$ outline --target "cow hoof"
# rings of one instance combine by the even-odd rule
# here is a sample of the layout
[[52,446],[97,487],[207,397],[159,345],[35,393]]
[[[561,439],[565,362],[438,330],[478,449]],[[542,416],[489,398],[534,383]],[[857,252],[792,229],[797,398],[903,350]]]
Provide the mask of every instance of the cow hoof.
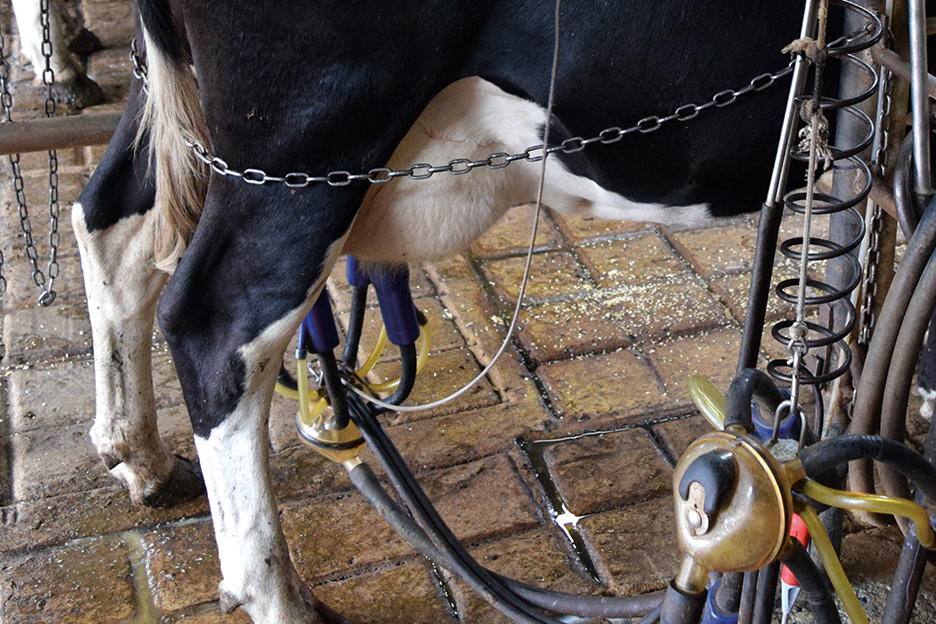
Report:
[[74,76],[58,81],[53,85],[52,94],[55,101],[62,105],[82,109],[104,101],[104,95],[99,85],[82,73],[75,73]]
[[95,34],[83,27],[81,27],[72,37],[68,43],[69,50],[75,54],[82,56],[89,55],[103,49],[103,45]]
[[205,494],[205,487],[200,468],[187,459],[176,455],[176,462],[168,478],[143,497],[142,504],[146,506],[160,508],[169,507],[183,503]]
[[242,602],[233,594],[225,590],[221,590],[219,593],[220,611],[225,615],[229,615],[242,605]]

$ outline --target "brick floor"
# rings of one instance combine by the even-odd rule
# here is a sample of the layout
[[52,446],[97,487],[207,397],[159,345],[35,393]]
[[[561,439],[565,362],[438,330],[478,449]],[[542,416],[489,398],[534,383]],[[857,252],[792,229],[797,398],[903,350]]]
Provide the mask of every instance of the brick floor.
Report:
[[[581,593],[634,593],[664,588],[678,565],[670,487],[673,462],[693,440],[711,429],[690,405],[687,377],[698,371],[724,390],[734,371],[756,230],[753,218],[730,219],[723,227],[691,230],[553,214],[547,210],[540,216],[533,273],[520,316],[519,331],[498,366],[465,399],[429,413],[388,418],[387,430],[448,522],[478,559],[492,569],[548,588]],[[94,401],[92,347],[75,244],[64,216],[58,303],[41,310],[23,258],[11,183],[0,178],[0,242],[9,288],[2,302],[3,339],[0,390],[0,623],[95,622],[216,624],[248,622],[243,612],[221,616],[216,592],[220,574],[207,504],[203,499],[167,510],[137,509],[96,458],[88,436]],[[507,621],[466,587],[429,565],[386,527],[352,487],[342,470],[301,445],[294,432],[295,404],[276,396],[271,413],[271,464],[282,520],[299,572],[319,597],[359,624],[501,623]],[[530,205],[515,208],[466,253],[412,270],[412,291],[434,329],[434,354],[417,384],[414,403],[438,399],[478,373],[500,345],[514,306],[534,213]],[[106,47],[86,60],[109,100],[98,110],[118,110],[127,91],[131,4],[130,0],[76,0],[75,8]],[[873,606],[897,555],[899,539],[892,530],[863,529],[845,539],[845,565]],[[194,458],[191,433],[171,357],[154,330],[154,372],[161,431],[175,451]],[[97,146],[60,152],[63,207],[74,200],[103,150]],[[29,197],[44,197],[46,156],[33,153],[22,158]],[[14,90],[20,107],[38,106],[30,67],[13,67]],[[346,323],[349,298],[341,261],[328,286],[341,324]],[[396,375],[396,356],[387,350],[373,379]],[[40,206],[33,223],[44,255],[47,225]],[[5,6],[0,15],[14,50],[18,44]],[[380,327],[372,314],[363,341],[371,346]],[[929,575],[922,605],[932,610],[935,580]],[[569,513],[564,529],[551,520],[553,510]],[[787,309],[773,300],[769,315],[775,319]]]

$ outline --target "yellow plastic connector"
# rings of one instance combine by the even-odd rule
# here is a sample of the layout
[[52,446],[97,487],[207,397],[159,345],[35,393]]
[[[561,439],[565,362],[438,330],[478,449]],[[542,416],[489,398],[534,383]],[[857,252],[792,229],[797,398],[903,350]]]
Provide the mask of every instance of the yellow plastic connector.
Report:
[[806,524],[809,534],[835,590],[852,624],[869,624],[869,621],[842,567],[841,563],[818,515],[809,505],[798,498],[794,498],[794,508]]
[[794,489],[819,502],[828,505],[848,509],[896,515],[906,517],[913,521],[915,534],[921,545],[927,548],[932,548],[936,539],[926,509],[914,501],[898,498],[856,493],[829,488],[809,479],[804,479],[794,484]]
[[717,430],[722,430],[724,426],[726,407],[726,399],[710,381],[701,375],[695,374],[690,377],[689,388],[691,399],[709,423]]
[[[307,359],[296,359],[297,383],[297,390],[290,389],[277,382],[275,386],[276,392],[285,398],[299,402],[299,419],[308,426],[316,421],[328,405],[328,400],[317,391],[309,389],[306,373]],[[364,379],[373,370],[383,353],[388,342],[386,327],[382,326],[376,343],[367,359],[355,373],[356,378]],[[421,372],[427,363],[431,351],[432,333],[428,323],[420,327],[420,336],[418,340],[418,347],[416,369],[417,374]],[[370,385],[370,389],[375,392],[392,392],[400,385],[400,378]]]

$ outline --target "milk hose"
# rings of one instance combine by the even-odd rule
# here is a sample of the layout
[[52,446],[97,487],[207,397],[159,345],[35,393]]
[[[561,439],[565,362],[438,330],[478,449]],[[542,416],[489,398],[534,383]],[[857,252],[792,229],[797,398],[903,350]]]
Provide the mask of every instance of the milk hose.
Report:
[[[580,597],[537,589],[524,589],[514,582],[494,574],[480,566],[457,540],[436,512],[395,448],[367,407],[356,395],[350,395],[351,412],[356,424],[414,518],[403,537],[415,536],[414,548],[430,544],[445,555],[438,562],[444,566],[448,563],[454,566],[452,571],[504,613],[520,622],[557,622],[552,618],[541,615],[533,610],[545,601],[558,611],[565,613],[587,608],[597,617],[628,617],[648,612],[662,596],[614,597]],[[393,510],[384,502],[375,502],[370,495],[365,494],[382,516],[387,509]],[[402,510],[387,521],[398,522],[406,516]],[[364,480],[367,472],[362,470],[353,478]]]

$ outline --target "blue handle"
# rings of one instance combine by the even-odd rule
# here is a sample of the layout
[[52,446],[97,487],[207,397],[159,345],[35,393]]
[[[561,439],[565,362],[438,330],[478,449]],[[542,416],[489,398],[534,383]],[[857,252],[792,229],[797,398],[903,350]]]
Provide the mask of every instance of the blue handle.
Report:
[[703,615],[702,624],[737,624],[739,618],[738,613],[728,613],[723,611],[718,605],[715,598],[721,579],[717,579],[711,586],[708,591],[705,609]]
[[378,297],[378,301],[389,340],[396,346],[413,344],[420,335],[420,331],[415,308],[409,285],[409,271],[407,266],[387,268],[371,268],[368,272]]
[[346,271],[346,278],[349,284],[354,287],[363,287],[368,286],[371,282],[370,278],[366,272],[363,269],[360,262],[355,259],[354,256],[347,256]]
[[[773,432],[773,415],[771,414],[765,419],[760,410],[756,402],[752,404],[752,418],[754,426],[754,430],[751,435],[761,441],[766,441],[770,440]],[[778,439],[799,439],[801,428],[801,420],[798,412],[792,414],[788,414],[780,423],[778,434]],[[780,388],[781,393],[788,399],[792,396],[786,389]]]
[[298,344],[299,349],[308,349],[315,353],[324,353],[337,347],[340,341],[339,336],[330,304],[327,291],[323,290],[318,299],[304,320],[301,327]]

